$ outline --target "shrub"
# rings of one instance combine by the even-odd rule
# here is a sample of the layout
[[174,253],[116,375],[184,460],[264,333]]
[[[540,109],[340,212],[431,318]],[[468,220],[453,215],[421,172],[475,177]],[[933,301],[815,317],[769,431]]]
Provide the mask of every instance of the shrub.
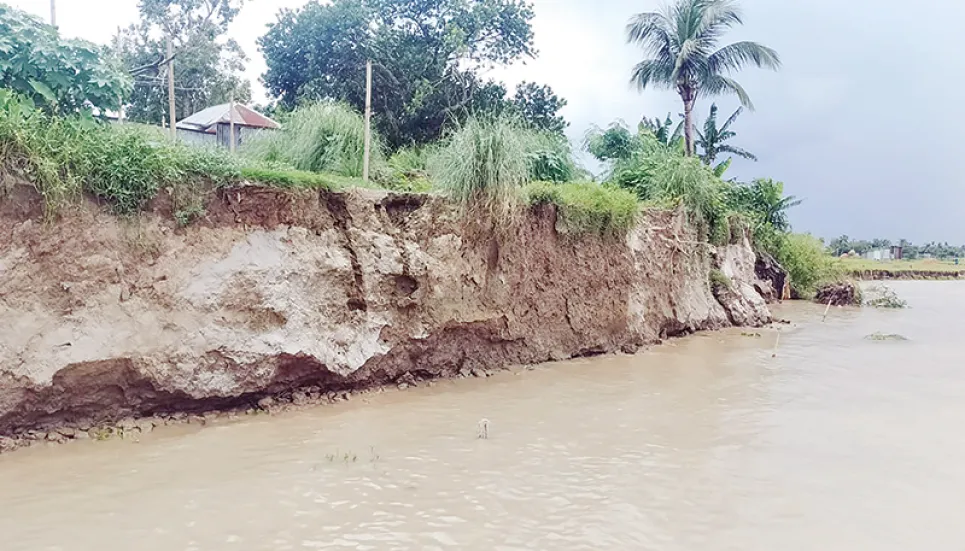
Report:
[[573,180],[578,171],[576,164],[573,159],[571,148],[569,143],[565,137],[557,134],[519,129],[527,143],[526,147],[529,164],[529,180],[538,181],[565,182]]
[[523,188],[524,197],[529,204],[534,205],[551,203],[557,205],[558,217],[558,228],[561,233],[572,235],[594,233],[605,236],[624,236],[636,222],[639,214],[639,204],[636,197],[630,192],[614,187],[592,183],[571,183],[557,184],[549,182],[534,182]]
[[683,156],[676,150],[658,142],[652,136],[640,135],[640,147],[628,159],[618,161],[611,179],[614,184],[632,191],[642,200],[665,206],[682,205],[689,218],[694,222],[703,226],[711,240],[718,243],[726,242],[730,234],[727,222],[729,212],[725,200],[725,193],[728,185],[719,178],[697,158]]
[[844,270],[836,260],[827,254],[821,241],[809,234],[786,234],[781,236],[774,255],[777,260],[787,271],[793,288],[803,297],[811,297],[820,283],[838,280],[843,276]]
[[[362,175],[364,145],[364,119],[347,105],[331,102],[321,102],[297,108],[283,119],[281,130],[262,133],[243,146],[242,153],[256,162],[283,163],[297,170],[316,172],[329,172],[345,176],[357,177]],[[370,171],[374,173],[384,168],[381,140],[373,132],[371,143]]]
[[475,208],[481,207],[498,218],[508,216],[516,202],[518,188],[529,179],[529,161],[526,150],[526,139],[523,132],[507,118],[490,119],[471,119],[430,157],[429,166],[433,180],[455,200]]
[[391,170],[398,173],[409,177],[414,176],[423,176],[427,174],[428,170],[428,164],[431,151],[430,147],[426,146],[413,146],[399,149],[389,158],[388,165]]

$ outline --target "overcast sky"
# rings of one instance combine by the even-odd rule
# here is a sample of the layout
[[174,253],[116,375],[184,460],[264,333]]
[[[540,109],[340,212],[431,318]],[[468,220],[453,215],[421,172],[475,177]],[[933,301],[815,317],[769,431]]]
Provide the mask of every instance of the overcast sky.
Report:
[[[965,36],[955,25],[965,18],[965,3],[961,0],[743,0],[746,25],[728,36],[727,40],[753,39],[779,50],[785,65],[779,74],[750,69],[738,75],[758,109],[741,117],[735,128],[739,135],[734,142],[760,156],[760,162],[736,161],[728,175],[746,179],[763,175],[784,181],[786,192],[806,200],[791,213],[795,229],[830,238],[844,233],[854,237],[965,242],[965,182],[957,126],[965,117],[965,104],[959,97],[965,78]],[[674,93],[662,91],[637,92],[628,86],[629,70],[642,54],[624,41],[623,29],[631,14],[656,8],[656,0],[535,0],[534,28],[539,58],[491,74],[511,85],[525,79],[549,84],[570,102],[564,113],[571,123],[570,136],[577,145],[591,124],[604,126],[619,118],[633,125],[644,115],[660,116],[681,111]],[[62,33],[105,44],[117,28],[137,20],[136,0],[57,0],[58,20]],[[280,8],[301,6],[306,0],[249,0],[230,30],[252,59],[248,71],[259,100],[264,93],[257,80],[265,65],[254,43]],[[0,0],[44,17],[49,17],[49,0]],[[731,97],[717,100],[726,117],[737,105]],[[711,103],[702,99],[697,108],[702,119]]]

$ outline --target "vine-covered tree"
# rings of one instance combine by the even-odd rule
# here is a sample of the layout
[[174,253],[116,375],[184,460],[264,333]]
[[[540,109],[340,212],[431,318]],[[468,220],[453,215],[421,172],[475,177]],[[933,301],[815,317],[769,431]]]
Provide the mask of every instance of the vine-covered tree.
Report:
[[249,101],[251,94],[250,84],[240,76],[247,58],[236,41],[226,37],[227,28],[240,9],[243,0],[140,0],[141,21],[119,33],[113,40],[113,49],[128,68],[136,71],[134,93],[126,106],[127,116],[134,121],[157,123],[167,119],[167,90],[165,66],[166,52],[165,36],[170,35],[174,46],[176,117],[180,119],[206,107],[227,102],[232,99],[243,102]]
[[687,155],[694,155],[694,135],[693,108],[698,97],[734,93],[745,107],[752,109],[753,105],[746,91],[729,73],[750,65],[778,70],[781,60],[774,50],[754,42],[736,42],[723,47],[717,47],[725,31],[743,23],[741,12],[734,0],[677,0],[662,11],[636,14],[627,26],[628,41],[642,46],[649,57],[633,67],[631,82],[641,90],[651,87],[672,89],[677,92],[683,102],[685,149]]
[[[269,67],[263,78],[271,94],[288,108],[300,102],[324,99],[345,101],[360,111],[364,106],[366,60],[373,61],[373,109],[377,129],[392,149],[405,145],[425,143],[438,138],[448,124],[459,124],[471,114],[506,108],[505,87],[481,78],[478,70],[533,56],[532,6],[524,0],[339,0],[325,3],[314,0],[299,9],[283,11],[258,43]],[[564,104],[551,90],[526,86],[517,99],[523,113],[538,125],[559,127],[558,110]]]
[[122,98],[130,92],[130,80],[103,48],[86,41],[63,39],[55,28],[24,12],[0,4],[0,88],[9,89],[30,99],[38,107],[50,112],[64,114],[87,108],[96,108],[101,110],[117,108]]

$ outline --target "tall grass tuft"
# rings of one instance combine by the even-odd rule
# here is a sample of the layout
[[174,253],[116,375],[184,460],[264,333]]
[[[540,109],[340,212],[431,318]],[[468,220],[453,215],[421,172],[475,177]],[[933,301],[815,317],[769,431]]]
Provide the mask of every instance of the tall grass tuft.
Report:
[[[320,102],[295,109],[282,120],[282,129],[274,132],[265,132],[249,141],[242,149],[243,153],[254,161],[286,165],[294,169],[313,172],[326,172],[353,177],[361,176],[363,171],[364,125],[363,117],[345,104],[330,102]],[[381,140],[373,133],[370,166],[373,172],[380,170],[384,165]]]
[[526,148],[528,138],[511,120],[504,118],[489,119],[471,119],[440,148],[431,156],[429,163],[430,173],[434,181],[455,200],[472,209],[481,209],[501,221],[511,216],[518,202],[518,188],[529,180],[530,166]]

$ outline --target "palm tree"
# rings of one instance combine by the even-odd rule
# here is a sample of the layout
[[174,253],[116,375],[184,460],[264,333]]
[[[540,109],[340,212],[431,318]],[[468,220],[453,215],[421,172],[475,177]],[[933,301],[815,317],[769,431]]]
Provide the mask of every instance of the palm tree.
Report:
[[744,88],[728,75],[750,64],[763,68],[778,69],[780,65],[779,55],[773,50],[754,42],[736,42],[718,49],[718,43],[725,31],[743,22],[740,10],[734,0],[675,0],[674,4],[666,6],[662,12],[641,13],[634,16],[627,26],[628,42],[640,44],[651,57],[640,62],[633,69],[631,82],[642,90],[652,86],[676,90],[683,102],[685,119],[684,130],[686,155],[694,155],[693,107],[699,95],[713,96],[729,92],[736,94],[743,106],[753,110],[753,104]]
[[718,109],[716,104],[712,104],[709,115],[705,122],[703,131],[697,130],[697,138],[696,145],[700,146],[703,150],[701,157],[707,166],[712,166],[718,155],[724,153],[730,153],[746,159],[756,161],[757,157],[744,149],[726,144],[725,142],[735,137],[736,133],[730,130],[731,126],[742,112],[743,108],[738,108],[721,127],[717,128],[717,115]]

